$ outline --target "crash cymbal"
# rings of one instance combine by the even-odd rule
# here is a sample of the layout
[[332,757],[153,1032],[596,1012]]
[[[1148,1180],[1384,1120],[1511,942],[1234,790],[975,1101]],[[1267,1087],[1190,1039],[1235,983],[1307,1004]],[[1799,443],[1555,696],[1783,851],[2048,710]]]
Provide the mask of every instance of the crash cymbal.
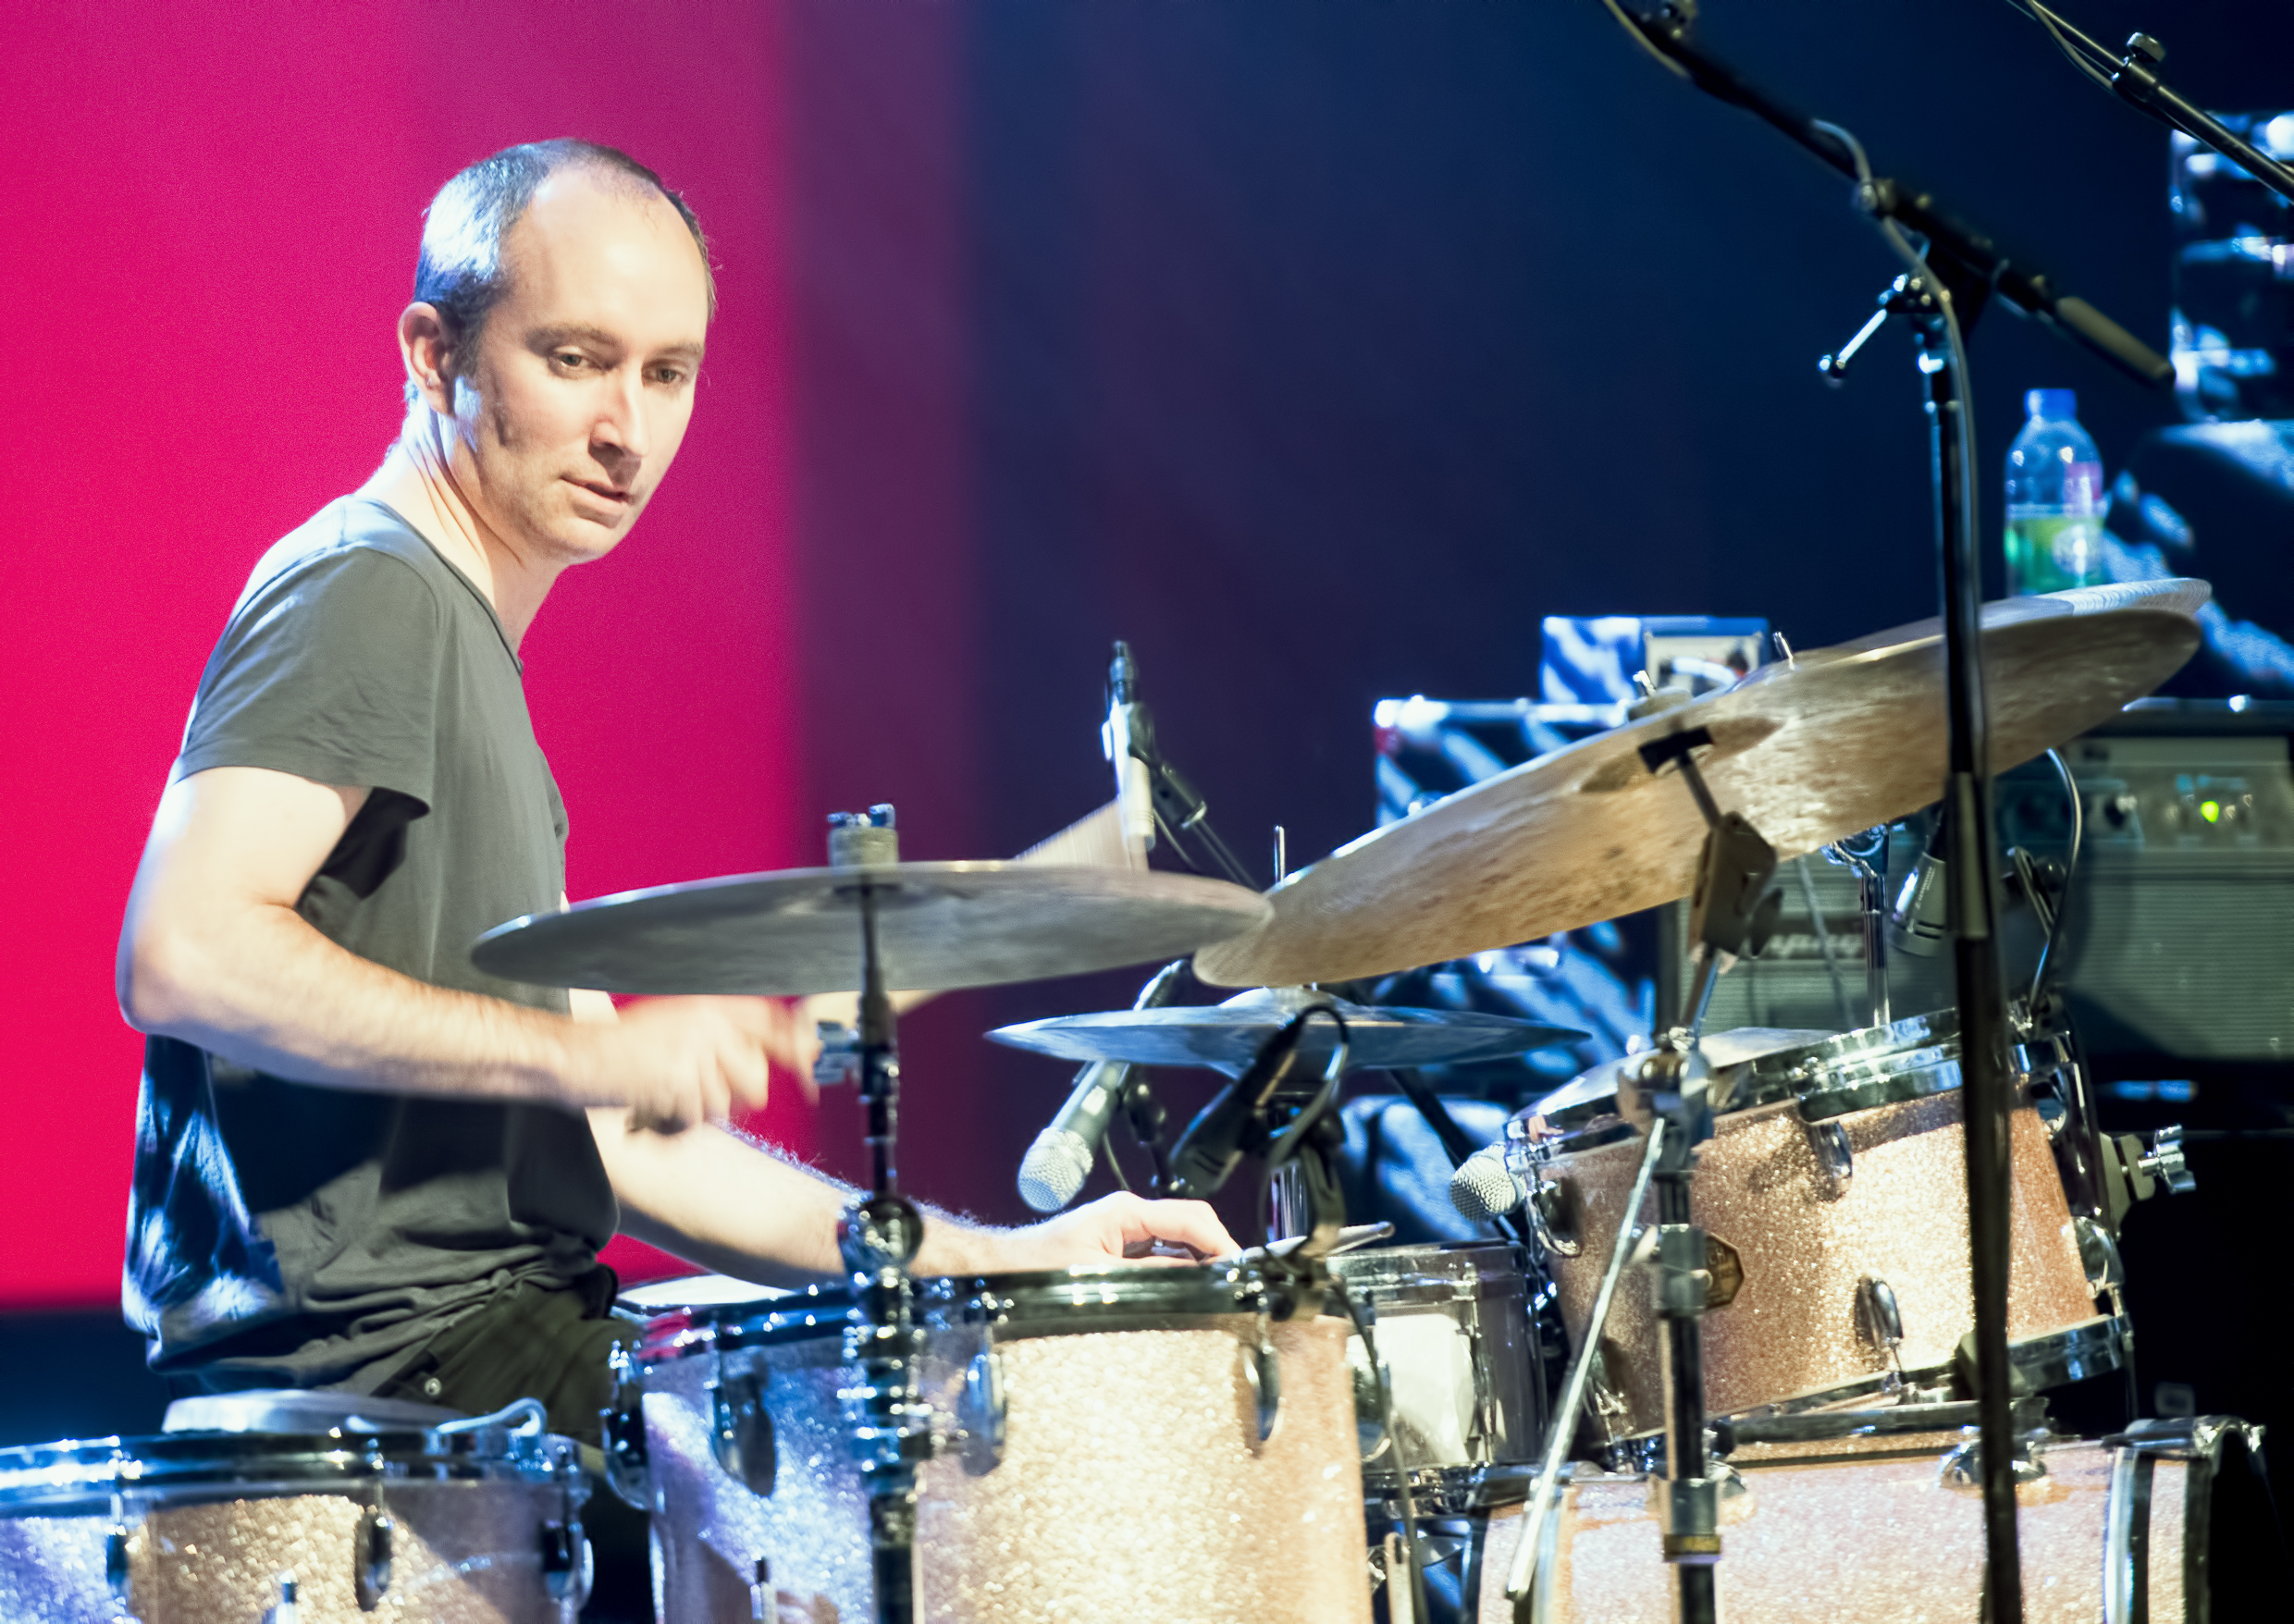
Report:
[[[1433,1065],[1497,1059],[1585,1038],[1585,1032],[1476,1012],[1363,1006],[1335,998],[1282,994],[1256,989],[1215,1006],[1167,1006],[1054,1017],[1000,1028],[987,1034],[996,1042],[1078,1062],[1119,1061],[1146,1065],[1201,1066],[1237,1073],[1247,1067],[1264,1046],[1308,1001],[1329,1004],[1345,1021],[1350,1066],[1376,1067]],[[1303,1028],[1301,1045],[1317,1058],[1328,1055],[1338,1039],[1335,1027],[1318,1020]]]
[[[1254,930],[1197,953],[1196,973],[1213,985],[1262,986],[1357,979],[1493,949],[1666,903],[1691,892],[1706,826],[1676,772],[1647,773],[1637,749],[1676,732],[1707,727],[1715,742],[1697,757],[1720,807],[1743,812],[1785,858],[1917,810],[1942,796],[1946,772],[1944,678],[1939,624],[1932,620],[1758,668],[1733,686],[1541,757],[1364,836],[1272,891],[1274,917]],[[1992,770],[2004,770],[2100,723],[2171,675],[2199,646],[2195,615],[2209,595],[2204,583],[2176,580],[2074,590],[1985,606],[1982,635]]]
[[879,950],[888,990],[949,990],[1068,976],[1188,953],[1262,922],[1269,909],[1264,898],[1228,882],[1191,875],[983,862],[936,862],[794,869],[670,885],[584,902],[562,913],[525,917],[487,931],[473,948],[473,961],[488,975],[534,985],[591,988],[623,993],[796,995],[857,990],[860,980],[859,898],[866,888],[875,898]]

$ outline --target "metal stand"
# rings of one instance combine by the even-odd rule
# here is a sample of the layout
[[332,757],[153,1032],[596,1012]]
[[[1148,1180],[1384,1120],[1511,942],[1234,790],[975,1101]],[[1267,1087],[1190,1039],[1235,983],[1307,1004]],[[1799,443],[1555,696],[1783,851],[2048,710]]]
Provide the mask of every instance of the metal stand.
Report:
[[862,935],[862,981],[855,1062],[872,1164],[871,1193],[845,1209],[837,1231],[840,1256],[850,1273],[856,1306],[845,1334],[845,1358],[858,1367],[859,1381],[843,1394],[849,1433],[869,1499],[872,1574],[877,1624],[911,1624],[917,1614],[916,1530],[918,1470],[938,1448],[931,1408],[920,1400],[919,1375],[925,1337],[917,1315],[914,1280],[907,1269],[922,1240],[922,1214],[897,1193],[895,1160],[899,1070],[894,1016],[885,990],[876,939],[877,893],[865,869],[898,860],[889,806],[874,807],[865,818],[841,814],[832,819],[831,857],[834,866],[865,867],[856,880]]

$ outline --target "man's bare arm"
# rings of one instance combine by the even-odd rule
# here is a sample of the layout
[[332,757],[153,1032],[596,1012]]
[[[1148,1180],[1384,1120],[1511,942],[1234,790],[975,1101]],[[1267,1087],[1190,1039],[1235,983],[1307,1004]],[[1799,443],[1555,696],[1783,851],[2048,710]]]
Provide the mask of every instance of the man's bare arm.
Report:
[[[855,1193],[848,1186],[714,1126],[671,1136],[632,1131],[625,1113],[593,1109],[589,1116],[600,1155],[622,1208],[622,1231],[716,1272],[772,1286],[796,1286],[845,1273],[834,1247],[837,1218]],[[1131,1248],[1159,1239],[1188,1246],[1204,1257],[1232,1251],[1234,1243],[1207,1204],[1117,1195],[1025,1228],[1001,1229],[968,1222],[925,1206],[925,1241],[911,1268],[924,1275],[996,1273],[1114,1262]]]
[[545,1099],[575,1105],[622,1103],[653,1125],[694,1123],[764,1101],[771,1013],[763,1000],[662,1000],[637,1006],[621,1022],[590,1026],[496,999],[432,987],[356,956],[326,939],[297,914],[295,905],[365,799],[364,789],[332,787],[258,768],[217,768],[173,782],[165,794],[132,890],[116,966],[122,1014],[140,1030],[179,1038],[228,1059],[296,1082],[430,1094]]

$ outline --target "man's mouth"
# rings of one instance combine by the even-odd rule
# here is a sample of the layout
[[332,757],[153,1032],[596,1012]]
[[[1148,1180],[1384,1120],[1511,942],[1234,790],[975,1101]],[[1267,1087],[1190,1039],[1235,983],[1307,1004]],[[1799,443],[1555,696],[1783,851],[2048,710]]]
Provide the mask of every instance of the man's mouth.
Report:
[[635,498],[633,491],[622,489],[607,484],[568,477],[570,482],[608,502],[624,506],[631,504]]

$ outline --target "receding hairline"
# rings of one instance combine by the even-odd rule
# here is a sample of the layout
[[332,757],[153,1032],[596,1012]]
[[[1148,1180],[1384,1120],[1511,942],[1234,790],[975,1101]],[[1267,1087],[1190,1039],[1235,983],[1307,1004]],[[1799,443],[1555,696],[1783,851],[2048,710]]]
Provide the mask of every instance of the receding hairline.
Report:
[[519,214],[502,233],[499,250],[501,289],[505,294],[517,284],[519,274],[517,245],[520,232],[531,224],[536,207],[543,203],[553,185],[569,175],[589,179],[599,194],[638,205],[651,228],[671,230],[674,239],[686,244],[701,275],[706,308],[705,323],[713,322],[717,303],[713,272],[704,247],[675,200],[658,185],[610,165],[575,161],[544,178]]

